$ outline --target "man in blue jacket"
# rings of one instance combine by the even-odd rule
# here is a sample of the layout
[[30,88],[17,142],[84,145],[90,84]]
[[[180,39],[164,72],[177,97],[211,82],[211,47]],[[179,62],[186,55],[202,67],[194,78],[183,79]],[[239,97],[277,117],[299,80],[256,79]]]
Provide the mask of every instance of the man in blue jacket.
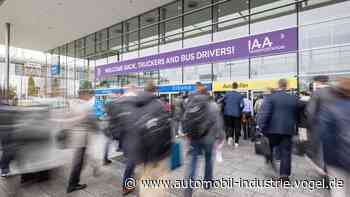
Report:
[[244,105],[244,102],[243,97],[240,93],[236,91],[238,89],[238,85],[235,81],[232,85],[232,86],[234,90],[230,92],[226,93],[223,99],[224,109],[224,116],[226,128],[226,138],[234,137],[235,139],[235,146],[237,147],[239,142],[239,138],[241,134],[241,116]]
[[267,158],[270,163],[274,166],[272,153],[275,147],[279,148],[281,160],[280,169],[280,179],[283,181],[288,181],[291,173],[291,161],[292,141],[292,137],[296,132],[296,126],[298,114],[298,102],[296,97],[288,94],[286,91],[289,82],[285,79],[280,79],[278,83],[279,89],[266,98],[258,115],[258,124],[264,135],[269,138],[270,147],[271,151],[270,158]]

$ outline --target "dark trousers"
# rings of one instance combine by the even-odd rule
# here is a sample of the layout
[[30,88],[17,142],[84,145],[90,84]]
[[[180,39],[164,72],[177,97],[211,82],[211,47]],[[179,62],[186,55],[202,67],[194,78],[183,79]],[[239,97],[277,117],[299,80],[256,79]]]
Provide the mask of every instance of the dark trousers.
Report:
[[[191,162],[189,166],[188,173],[188,179],[195,180],[196,173],[198,160],[198,157],[204,153],[205,161],[204,177],[204,181],[212,181],[213,179],[213,161],[212,156],[213,148],[213,144],[208,144],[199,140],[192,140],[190,143],[190,153],[192,157]],[[192,187],[190,187],[185,189],[187,194],[192,194]]]
[[13,145],[11,143],[11,137],[10,133],[3,132],[0,137],[2,138],[1,140],[2,154],[0,160],[0,169],[5,172],[8,172],[10,169],[10,163],[14,158],[14,153],[15,153]]
[[6,172],[8,172],[10,169],[10,164],[12,157],[12,156],[11,152],[5,149],[2,150],[2,155],[0,161],[0,167],[1,171]]
[[249,139],[247,138],[251,137],[251,132],[250,134],[251,129],[251,125],[252,119],[251,112],[244,112],[243,114],[245,122],[242,125],[243,129],[244,139]]
[[172,122],[173,134],[176,135],[174,136],[179,135],[179,130],[181,122],[180,119],[176,118],[174,118]]
[[235,143],[238,143],[241,135],[241,118],[239,117],[228,116],[224,116],[226,128],[226,138],[227,138],[231,137],[235,139]]
[[73,187],[78,184],[79,184],[80,180],[80,178],[82,170],[84,163],[84,161],[86,149],[85,147],[80,147],[82,148],[77,148],[74,154],[73,162],[72,167],[72,168],[69,180],[69,186],[67,187]]
[[108,155],[109,155],[110,145],[112,144],[112,140],[108,138],[105,145],[104,152],[104,159],[103,157],[104,161],[108,161],[109,160]]
[[278,149],[280,157],[281,162],[280,165],[280,175],[283,176],[290,176],[291,174],[291,163],[292,143],[292,136],[290,135],[270,134],[266,135],[269,139],[271,154],[271,161],[274,161],[275,157],[274,150]]
[[126,184],[127,184],[128,179],[132,178],[134,173],[135,167],[136,167],[135,163],[129,160],[128,159],[126,166],[123,177],[123,188],[127,186]]
[[117,152],[120,151],[122,151],[123,147],[123,140],[124,136],[122,134],[118,139],[118,148]]

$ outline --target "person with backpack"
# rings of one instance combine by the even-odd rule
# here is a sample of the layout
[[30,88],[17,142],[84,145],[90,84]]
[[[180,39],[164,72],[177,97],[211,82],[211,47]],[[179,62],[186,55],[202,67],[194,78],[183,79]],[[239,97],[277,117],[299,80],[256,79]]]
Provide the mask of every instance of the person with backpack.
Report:
[[[196,85],[196,92],[189,96],[188,101],[186,105],[183,120],[183,130],[189,141],[190,145],[190,153],[192,157],[187,174],[188,180],[194,180],[195,178],[198,160],[198,157],[204,153],[205,161],[204,181],[210,184],[209,185],[204,185],[205,189],[209,189],[211,181],[213,180],[213,151],[215,142],[219,139],[224,139],[223,121],[221,117],[219,108],[213,100],[211,100],[203,84],[199,82]],[[189,185],[189,186],[185,191],[185,197],[189,197],[192,196],[193,190],[193,186]]]
[[[170,151],[172,141],[171,126],[171,119],[170,115],[166,110],[161,100],[155,95],[156,87],[153,82],[147,82],[144,91],[136,91],[131,94],[126,93],[123,97],[112,103],[112,107],[110,110],[111,119],[115,125],[113,130],[121,132],[123,141],[122,148],[127,160],[127,167],[124,175],[123,186],[123,193],[126,194],[132,192],[135,188],[127,184],[132,180],[130,173],[135,170],[138,178],[137,182],[144,180],[153,180],[162,178],[169,174],[168,172],[169,168],[167,161]],[[165,188],[146,188],[143,184],[138,184],[140,197],[147,196],[165,196]]]
[[243,97],[240,93],[236,91],[238,89],[238,85],[235,81],[232,85],[233,89],[234,90],[225,94],[223,99],[224,109],[224,115],[226,130],[226,138],[228,138],[228,142],[229,142],[231,141],[229,140],[234,138],[235,142],[235,147],[239,147],[239,139],[241,135],[241,119],[242,111],[244,107],[244,102]]
[[126,164],[123,175],[122,182],[122,187],[123,195],[126,195],[130,193],[134,192],[135,188],[127,187],[126,188],[126,184],[129,179],[133,179],[133,177],[136,165],[131,159],[129,159],[127,154],[124,150],[125,143],[124,139],[128,131],[126,128],[127,124],[131,123],[127,121],[128,114],[127,113],[130,108],[130,104],[129,99],[131,100],[138,95],[137,94],[136,87],[132,85],[126,86],[126,90],[123,95],[114,99],[110,104],[106,105],[107,113],[109,117],[109,128],[111,135],[118,139],[119,143],[118,146],[120,150],[124,152],[124,156],[126,157]]
[[321,144],[323,146],[324,160],[327,172],[330,180],[338,180],[342,181],[342,187],[331,187],[331,197],[346,197],[350,196],[350,156],[349,158],[350,150],[350,77],[339,77],[337,80],[337,85],[333,89],[335,93],[333,96],[333,102],[327,104],[327,106],[320,109],[318,116],[318,124],[313,126],[319,133]]

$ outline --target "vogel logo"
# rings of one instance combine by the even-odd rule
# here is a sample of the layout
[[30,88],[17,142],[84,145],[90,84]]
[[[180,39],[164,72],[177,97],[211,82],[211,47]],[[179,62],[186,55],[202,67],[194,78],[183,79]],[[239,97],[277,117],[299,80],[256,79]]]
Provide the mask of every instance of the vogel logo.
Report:
[[260,39],[256,38],[253,40],[248,40],[248,43],[249,51],[253,51],[257,49],[263,49],[268,47],[272,47],[272,43],[273,44],[268,36],[267,35],[264,39]]

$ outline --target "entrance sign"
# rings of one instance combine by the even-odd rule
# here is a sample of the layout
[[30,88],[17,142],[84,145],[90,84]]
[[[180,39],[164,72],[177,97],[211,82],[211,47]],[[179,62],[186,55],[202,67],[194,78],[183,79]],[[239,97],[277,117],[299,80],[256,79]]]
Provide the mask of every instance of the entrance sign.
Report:
[[120,74],[124,74],[132,72],[138,72],[157,69],[163,69],[170,68],[193,65],[236,59],[242,59],[246,58],[293,52],[297,51],[297,35],[298,29],[294,27],[287,29],[281,30],[244,37],[236,39],[189,48],[174,51],[165,53],[138,58],[119,62],[96,67],[95,72],[96,79],[99,80],[105,77]]
[[[175,85],[166,85],[158,86],[158,89],[159,93],[170,93],[187,92],[192,92],[196,90],[196,85],[194,84],[177,84]],[[210,83],[204,83],[204,87],[205,86],[207,91],[211,91],[212,89],[212,84]]]
[[[275,89],[278,88],[278,83],[279,79],[268,79],[266,80],[253,80],[233,81],[217,81],[213,82],[213,92],[222,92],[231,91],[233,90],[232,86],[233,82],[237,82],[238,86],[238,90],[254,90],[265,91],[271,88]],[[289,77],[291,78],[287,78],[288,82],[288,89],[296,89],[297,87],[297,79],[293,77]]]

